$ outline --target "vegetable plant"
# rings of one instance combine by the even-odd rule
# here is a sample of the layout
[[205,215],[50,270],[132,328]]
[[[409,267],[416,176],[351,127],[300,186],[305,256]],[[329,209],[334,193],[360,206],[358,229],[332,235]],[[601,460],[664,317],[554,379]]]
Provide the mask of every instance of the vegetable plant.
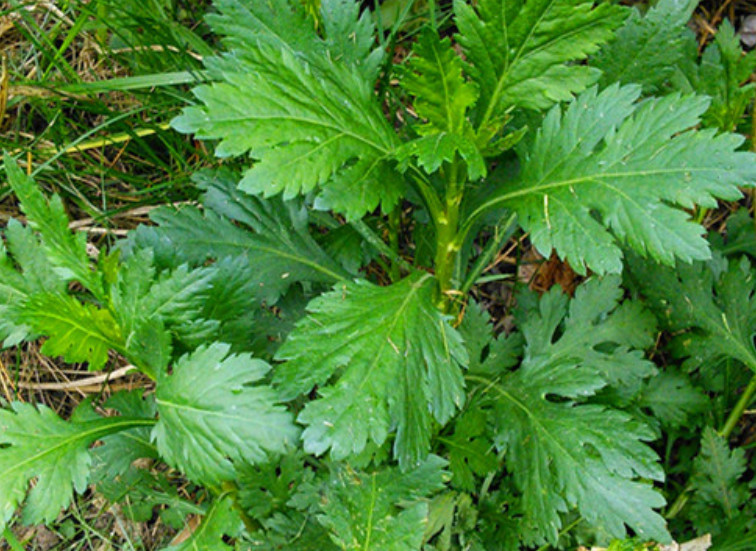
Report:
[[[746,251],[706,238],[691,209],[715,209],[718,199],[735,200],[756,180],[756,159],[735,131],[752,97],[752,86],[741,86],[755,61],[734,52],[732,28],[725,26],[700,65],[685,26],[696,2],[662,1],[644,14],[619,5],[571,0],[483,0],[430,6],[420,28],[403,28],[401,13],[391,28],[354,0],[217,0],[207,22],[222,39],[223,53],[205,59],[208,81],[193,90],[194,101],[172,124],[175,129],[211,143],[223,165],[194,175],[203,196],[200,205],[158,210],[126,239],[92,256],[82,234],[72,234],[60,199],[46,197],[11,159],[4,166],[28,224],[12,220],[5,229],[2,256],[2,336],[8,346],[45,336],[42,352],[100,370],[119,354],[154,382],[154,392],[116,393],[103,404],[82,403],[66,421],[44,406],[13,402],[0,412],[0,528],[14,521],[49,523],[87,487],[159,510],[178,527],[187,513],[204,516],[190,539],[167,549],[415,550],[567,548],[635,536],[642,543],[711,532],[733,550],[755,539],[745,452],[728,444],[756,390],[754,271]],[[488,265],[511,237],[524,235],[544,258],[554,254],[584,278],[571,298],[557,287],[539,296],[518,285],[511,332],[497,333],[475,291]],[[740,67],[720,96],[703,74],[728,64]],[[674,335],[659,366],[650,358],[660,329]],[[192,484],[196,503],[179,497],[169,481],[179,473]],[[687,463],[670,452],[676,440],[693,443]],[[409,45],[402,60],[392,54],[400,39]],[[142,457],[161,467],[152,472],[137,466]]]

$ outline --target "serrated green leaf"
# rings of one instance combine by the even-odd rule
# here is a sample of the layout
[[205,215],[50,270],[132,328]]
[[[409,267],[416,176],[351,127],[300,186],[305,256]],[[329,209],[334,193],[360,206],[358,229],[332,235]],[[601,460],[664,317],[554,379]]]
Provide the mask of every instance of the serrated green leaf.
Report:
[[[240,18],[231,25],[227,14],[219,16],[224,22],[219,31],[231,33],[230,44],[242,43],[245,47],[205,62],[216,83],[195,88],[194,93],[203,105],[188,108],[172,124],[178,131],[195,134],[202,139],[220,139],[216,154],[225,157],[248,153],[259,160],[245,175],[240,184],[241,190],[271,196],[282,192],[286,199],[321,187],[327,189],[330,181],[355,165],[360,167],[361,179],[340,180],[340,188],[348,187],[348,196],[337,206],[349,219],[357,218],[381,204],[384,211],[392,208],[403,193],[403,183],[397,178],[377,179],[386,172],[382,169],[397,145],[397,139],[374,97],[372,79],[366,79],[363,70],[368,66],[355,66],[340,48],[342,37],[335,37],[331,42],[336,58],[330,58],[328,47],[311,27],[305,31],[301,10],[285,4],[278,10],[260,4],[240,6],[238,2],[224,2],[219,5],[222,11],[229,7]],[[301,31],[295,40],[279,32],[292,26]],[[329,26],[337,31],[344,20],[326,17]],[[326,10],[334,8],[327,2]]]
[[689,32],[686,26],[697,4],[697,0],[660,0],[642,16],[637,8],[632,9],[631,14],[623,26],[617,30],[615,40],[602,48],[590,61],[590,65],[601,70],[602,74],[599,83],[603,88],[614,83],[642,85],[644,93],[652,93],[672,75],[675,66],[685,53],[684,47],[685,33]]
[[653,413],[654,419],[659,421],[664,427],[679,428],[687,425],[690,417],[696,414],[703,412],[710,403],[708,397],[698,388],[694,386],[686,375],[667,368],[645,382],[640,394],[638,405],[643,408],[647,408]]
[[[330,449],[335,460],[362,452],[369,440],[382,445],[394,425],[397,429],[394,453],[404,468],[418,464],[428,452],[431,433],[431,417],[444,425],[464,400],[461,367],[467,364],[467,356],[461,338],[434,305],[435,280],[426,273],[415,273],[388,287],[379,287],[364,280],[339,284],[331,291],[308,304],[308,316],[299,323],[276,355],[277,359],[286,362],[276,368],[274,380],[288,399],[307,392],[317,385],[320,398],[307,404],[297,419],[308,427],[303,434],[305,450],[318,455]],[[333,384],[325,385],[336,372],[340,376]]]
[[679,356],[687,358],[685,367],[691,370],[702,367],[712,371],[727,358],[736,359],[756,372],[756,352],[752,339],[756,326],[756,298],[754,294],[754,272],[746,258],[727,261],[723,273],[712,263],[678,264],[675,269],[663,268],[631,256],[628,266],[631,279],[646,298],[646,303],[653,309],[664,328],[678,334],[674,342],[674,352]]
[[697,63],[698,57],[697,41],[693,33],[688,33],[686,46],[686,59],[681,61],[673,82],[677,88],[686,92],[694,92],[709,96],[713,101],[702,118],[703,125],[729,132],[736,129],[756,92],[756,86],[748,81],[751,74],[756,67],[756,52],[743,53],[739,37],[728,19],[724,19],[717,32],[714,41],[707,46],[699,63]]
[[120,328],[110,312],[90,303],[82,304],[72,296],[38,293],[17,307],[16,318],[24,320],[35,332],[48,336],[41,349],[44,354],[63,357],[66,362],[88,362],[89,370],[100,370],[108,360],[108,351],[112,349],[121,352],[125,352],[125,344]]
[[453,435],[438,438],[449,450],[449,466],[452,473],[452,482],[453,486],[472,493],[475,488],[475,476],[484,476],[499,469],[499,460],[492,443],[486,436],[486,413],[478,409],[470,409],[457,418]]
[[19,313],[16,307],[35,293],[65,294],[67,287],[66,280],[56,273],[48,260],[40,241],[30,228],[11,218],[4,232],[5,244],[0,241],[0,338],[5,346],[12,346],[33,336],[30,327],[18,317]]
[[334,471],[326,491],[319,522],[331,531],[331,537],[340,549],[358,551],[415,551],[420,550],[428,514],[428,504],[422,499],[443,488],[444,461],[435,456],[430,456],[412,471],[403,473],[391,468],[368,474],[358,473],[342,465],[334,466]]
[[276,404],[278,397],[268,386],[251,384],[261,379],[270,368],[266,363],[246,355],[229,355],[230,345],[216,343],[200,348],[176,361],[171,374],[159,373],[156,396],[159,419],[151,434],[163,459],[185,472],[190,479],[207,484],[215,484],[235,478],[234,463],[256,463],[266,461],[270,454],[283,453],[298,437],[298,431],[292,422],[290,414]]
[[511,106],[533,109],[544,109],[556,102],[566,100],[595,82],[599,75],[598,70],[577,64],[567,65],[568,62],[584,59],[612,37],[614,29],[621,25],[626,15],[625,9],[604,2],[594,7],[594,3],[579,0],[480,0],[475,8],[462,0],[454,0],[454,10],[459,33],[457,37],[471,66],[469,71],[480,90],[478,123],[484,126],[501,118]]
[[30,177],[25,175],[9,154],[5,154],[4,167],[11,187],[19,199],[21,208],[28,220],[31,227],[38,231],[47,255],[48,261],[53,264],[58,274],[67,281],[75,280],[80,282],[96,296],[101,297],[103,290],[100,274],[92,270],[86,248],[86,235],[82,233],[74,234],[68,229],[69,220],[59,196],[54,195],[48,200]]
[[708,238],[713,249],[724,255],[737,255],[745,253],[751,257],[756,259],[756,224],[748,209],[743,206],[727,217],[726,234],[725,240],[718,232],[710,231]]
[[[146,419],[107,418],[84,422],[65,422],[50,409],[42,405],[36,406],[19,402],[12,402],[10,410],[0,409],[0,532],[4,528],[16,509],[23,501],[29,489],[22,517],[26,523],[52,522],[69,503],[74,489],[80,493],[86,490],[91,459],[88,447],[95,441],[103,436],[133,427],[152,424],[152,420]],[[34,487],[29,491],[30,479],[36,479]]]
[[370,10],[364,10],[360,15],[360,4],[352,0],[320,0],[321,21],[325,38],[325,47],[331,58],[338,62],[343,62],[359,70],[369,83],[376,79],[385,55],[383,48],[375,48],[375,27]]
[[726,441],[711,428],[707,426],[703,432],[700,451],[693,463],[694,474],[690,480],[695,492],[692,499],[691,512],[697,529],[707,531],[716,530],[718,525],[731,521],[739,515],[739,509],[751,500],[752,496],[747,486],[741,479],[746,470],[746,458],[743,450],[738,448],[731,450]]
[[467,119],[467,111],[477,100],[477,87],[464,79],[462,60],[454,50],[449,38],[441,39],[432,29],[425,29],[413,47],[412,56],[404,68],[400,84],[414,99],[413,106],[418,116],[425,122],[416,129],[421,137],[404,144],[396,155],[401,164],[407,164],[409,157],[416,157],[418,164],[430,173],[438,170],[443,162],[452,162],[457,153],[466,161],[470,178],[475,180],[485,175],[486,169],[484,160],[476,144],[472,126]]
[[500,448],[506,448],[505,460],[522,495],[522,507],[527,527],[526,543],[556,542],[561,524],[561,514],[575,507],[587,522],[617,537],[624,537],[626,524],[644,538],[665,541],[669,539],[664,520],[653,510],[665,504],[664,499],[648,484],[637,479],[662,480],[664,475],[653,451],[643,443],[654,438],[653,431],[621,411],[581,402],[607,384],[606,370],[615,354],[620,353],[622,367],[648,372],[648,365],[641,356],[626,349],[636,342],[634,335],[625,340],[622,323],[615,325],[614,316],[623,319],[618,277],[601,280],[593,279],[582,286],[569,307],[566,297],[556,289],[543,296],[536,311],[530,312],[521,325],[526,340],[525,357],[517,371],[501,373],[495,378],[470,376],[482,383],[493,403],[490,421],[494,426],[495,441]]
[[233,499],[227,495],[223,495],[216,498],[211,505],[201,523],[188,539],[179,544],[163,548],[163,551],[211,551],[230,550],[234,548],[224,542],[224,536],[234,537],[239,533],[242,527],[242,522],[233,506]]
[[751,153],[735,151],[742,142],[742,136],[692,130],[709,103],[705,98],[674,95],[635,103],[641,90],[634,86],[612,86],[598,94],[595,88],[584,93],[562,112],[557,106],[548,113],[536,137],[532,151],[523,159],[520,177],[510,186],[504,187],[477,209],[478,213],[501,206],[513,209],[538,250],[548,258],[553,248],[579,272],[584,273],[587,267],[598,273],[619,272],[622,268],[621,253],[614,236],[641,253],[669,265],[677,258],[686,261],[709,258],[710,254],[700,226],[689,220],[688,214],[675,207],[716,206],[716,198],[735,199],[741,196],[738,186],[752,185],[756,177],[756,163]]
[[[308,217],[303,205],[292,202],[284,202],[277,198],[264,200],[239,192],[236,188],[234,175],[229,170],[198,174],[194,181],[206,191],[204,198],[206,208],[204,214],[192,206],[178,211],[159,209],[151,214],[151,218],[159,227],[141,226],[130,236],[130,250],[150,248],[155,251],[156,264],[163,268],[176,268],[185,263],[198,267],[210,260],[247,257],[246,267],[238,266],[244,273],[238,276],[256,288],[253,296],[272,304],[291,284],[298,281],[332,283],[350,275],[327,255],[308,232]],[[237,226],[234,221],[246,227]]]

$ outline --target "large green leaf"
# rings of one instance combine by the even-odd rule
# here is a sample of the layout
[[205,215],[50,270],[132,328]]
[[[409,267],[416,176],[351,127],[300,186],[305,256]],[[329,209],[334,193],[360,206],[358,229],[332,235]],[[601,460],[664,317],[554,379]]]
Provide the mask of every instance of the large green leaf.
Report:
[[484,125],[499,119],[513,106],[535,109],[547,108],[556,102],[570,99],[573,93],[580,92],[599,78],[599,71],[579,64],[566,64],[587,57],[613,36],[614,29],[621,25],[627,13],[624,8],[607,3],[595,4],[581,0],[480,0],[474,8],[463,0],[455,0],[454,7],[459,33],[457,37],[471,66],[469,70],[480,89],[478,122]]
[[[129,428],[153,424],[152,419],[111,418],[82,422],[65,422],[50,409],[42,405],[36,406],[19,402],[12,402],[10,410],[0,408],[0,532],[29,492],[23,512],[23,520],[28,523],[52,522],[70,502],[73,489],[80,493],[86,490],[91,459],[88,447],[99,438]],[[29,489],[31,479],[36,479],[33,489]]]
[[[652,367],[640,354],[628,349],[649,341],[652,325],[646,325],[646,330],[626,331],[627,314],[636,310],[631,303],[619,303],[622,295],[618,278],[591,279],[579,289],[572,303],[557,288],[542,297],[536,311],[530,311],[520,324],[526,341],[525,355],[518,370],[469,377],[480,382],[492,409],[489,422],[493,424],[494,440],[500,448],[506,448],[505,460],[520,491],[529,544],[545,540],[555,543],[561,526],[561,514],[575,508],[588,523],[618,537],[624,537],[626,524],[645,539],[669,540],[664,521],[654,510],[665,504],[664,499],[651,485],[638,479],[662,480],[664,475],[653,450],[643,443],[654,438],[654,432],[624,412],[584,402],[614,378],[630,378],[646,375]],[[626,373],[614,373],[612,366]]]
[[200,348],[176,361],[171,374],[159,373],[156,395],[159,420],[153,431],[153,438],[162,457],[169,463],[181,469],[194,481],[215,485],[235,478],[234,463],[251,463],[264,462],[270,454],[283,453],[300,435],[292,422],[291,416],[283,407],[276,405],[278,397],[269,386],[253,384],[260,380],[270,368],[266,363],[246,355],[229,355],[229,344],[214,343]]
[[331,531],[331,537],[340,549],[352,551],[418,551],[421,547],[428,515],[428,504],[422,499],[444,487],[444,461],[435,456],[430,456],[412,471],[403,473],[389,467],[370,474],[356,472],[343,465],[335,466],[322,506],[322,513],[318,521]]
[[697,4],[697,0],[661,0],[648,10],[642,17],[635,7],[624,26],[617,31],[615,40],[601,49],[590,61],[590,65],[601,70],[602,74],[599,84],[605,86],[615,83],[629,84],[633,83],[642,85],[644,92],[653,92],[673,74],[676,64],[684,55],[685,34],[690,32],[686,26]]
[[[307,452],[319,454],[330,449],[335,460],[360,453],[369,441],[382,445],[394,425],[397,430],[394,452],[403,467],[415,466],[429,451],[432,418],[445,424],[464,400],[461,366],[466,365],[467,355],[458,333],[434,305],[435,281],[429,274],[415,273],[388,287],[379,287],[364,280],[339,284],[331,291],[308,304],[308,314],[296,327],[277,354],[276,358],[286,362],[276,368],[275,380],[286,397],[293,398],[318,386],[319,399],[307,404],[297,419],[308,427],[303,435]],[[331,384],[327,384],[335,374],[339,377]]]
[[585,92],[564,110],[554,107],[547,115],[537,135],[531,152],[523,157],[520,176],[511,186],[503,186],[476,208],[472,218],[490,209],[503,206],[513,209],[539,251],[547,257],[553,248],[579,272],[585,272],[587,267],[598,273],[619,272],[622,268],[622,254],[614,236],[642,253],[669,265],[677,258],[685,261],[709,258],[710,252],[701,227],[690,220],[687,213],[675,207],[716,206],[716,198],[736,199],[741,196],[738,186],[752,185],[756,177],[756,160],[752,153],[735,151],[743,141],[742,136],[694,130],[708,104],[707,98],[672,95],[635,104],[641,89],[635,86],[612,86],[598,94],[595,88]]
[[[249,154],[258,160],[239,183],[242,190],[269,196],[279,193],[290,198],[322,186],[327,188],[332,180],[339,192],[321,198],[332,207],[355,219],[380,204],[387,210],[395,205],[403,191],[403,183],[386,171],[386,161],[397,145],[395,133],[383,114],[373,92],[373,80],[366,77],[361,66],[344,53],[340,38],[330,43],[336,57],[330,58],[328,47],[312,27],[306,28],[301,7],[286,2],[276,9],[263,3],[241,5],[233,0],[219,3],[222,15],[212,20],[219,31],[231,35],[227,40],[235,49],[222,57],[209,58],[205,64],[216,83],[195,88],[194,93],[202,105],[187,108],[172,124],[179,131],[196,134],[200,139],[220,139],[216,154],[223,157]],[[327,16],[328,25],[337,31],[343,24]],[[287,34],[295,26],[297,30],[296,38]],[[326,2],[327,11],[335,7]]]

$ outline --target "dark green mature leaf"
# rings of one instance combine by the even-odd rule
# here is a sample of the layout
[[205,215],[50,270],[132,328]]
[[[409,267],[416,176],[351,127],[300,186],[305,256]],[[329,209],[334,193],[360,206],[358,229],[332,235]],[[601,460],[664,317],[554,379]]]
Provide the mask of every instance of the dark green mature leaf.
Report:
[[713,370],[726,358],[736,359],[756,372],[756,350],[753,344],[753,336],[756,329],[756,297],[754,293],[754,272],[746,258],[728,261],[723,272],[715,263],[678,264],[676,269],[663,269],[651,263],[633,257],[628,264],[630,276],[665,328],[678,334],[684,332],[675,339],[673,350],[680,356],[687,358],[685,365],[689,370],[700,368]]
[[[374,97],[372,80],[366,78],[362,67],[345,57],[340,37],[335,37],[331,44],[337,57],[328,59],[329,50],[312,26],[308,28],[301,8],[287,2],[275,9],[262,3],[243,5],[236,1],[220,2],[221,16],[211,21],[221,33],[230,33],[229,44],[245,47],[205,62],[216,83],[195,88],[194,93],[203,105],[188,108],[172,124],[179,131],[196,134],[200,139],[220,139],[216,154],[225,157],[248,153],[259,160],[246,174],[240,184],[241,190],[270,196],[281,192],[287,199],[333,183],[341,193],[323,196],[322,200],[349,218],[357,218],[381,204],[386,211],[394,206],[402,194],[403,184],[397,177],[387,178],[386,162],[397,145],[397,139]],[[329,16],[325,20],[336,31],[344,22]],[[296,39],[287,34],[295,27]],[[335,7],[326,2],[327,12]]]
[[752,185],[756,177],[756,163],[752,153],[735,151],[744,139],[732,134],[715,135],[714,130],[692,131],[709,104],[705,98],[674,95],[635,103],[641,88],[634,86],[612,86],[598,94],[595,88],[584,93],[563,112],[557,106],[548,113],[536,137],[532,151],[523,158],[520,176],[512,186],[504,187],[477,209],[478,214],[501,205],[513,209],[539,251],[547,257],[553,248],[579,272],[585,272],[587,266],[597,273],[618,272],[622,269],[621,252],[614,235],[637,251],[667,264],[672,264],[676,258],[686,261],[709,258],[710,252],[700,226],[690,221],[687,213],[675,207],[716,206],[716,198],[735,199],[741,196],[738,186]]
[[659,422],[666,427],[679,428],[688,425],[690,417],[706,410],[710,403],[708,398],[702,390],[694,386],[686,375],[668,368],[644,382],[638,401],[638,405],[643,408],[648,408],[653,414],[653,420]]
[[[575,507],[587,522],[617,537],[624,537],[626,524],[644,538],[665,541],[669,539],[663,518],[653,510],[664,505],[664,499],[648,484],[636,478],[661,480],[664,476],[653,451],[642,442],[655,438],[653,431],[623,412],[598,405],[579,403],[607,385],[607,378],[634,377],[649,370],[649,363],[627,348],[646,342],[649,336],[641,331],[627,333],[624,321],[628,312],[635,311],[631,303],[619,303],[622,295],[617,278],[591,279],[582,286],[568,307],[568,299],[557,289],[543,296],[536,311],[530,312],[521,324],[526,343],[525,356],[518,370],[500,374],[494,379],[475,376],[488,391],[493,407],[491,418],[497,445],[507,450],[505,460],[522,495],[522,505],[531,544],[545,540],[556,542],[561,524],[561,514]],[[613,373],[616,358],[616,366],[631,373]]]
[[421,137],[404,144],[396,156],[404,164],[410,156],[417,157],[418,163],[429,173],[438,170],[444,161],[450,163],[458,153],[467,163],[469,176],[474,180],[485,175],[486,169],[484,160],[475,142],[474,130],[467,118],[467,110],[476,102],[478,95],[477,87],[473,83],[466,81],[463,75],[463,62],[452,46],[449,38],[442,39],[433,31],[426,29],[420,36],[413,49],[413,55],[405,67],[400,84],[414,99],[414,108],[417,114],[425,123],[416,128]]
[[600,73],[595,69],[578,64],[566,64],[587,57],[613,36],[613,30],[620,26],[626,16],[625,8],[604,3],[594,7],[594,3],[580,0],[481,0],[475,9],[463,0],[455,0],[454,9],[460,33],[457,37],[471,66],[469,70],[480,91],[478,122],[484,126],[499,119],[513,106],[535,109],[544,109],[556,102],[567,100],[596,81]]
[[191,206],[178,211],[162,209],[152,212],[151,217],[158,227],[141,226],[134,232],[129,245],[131,249],[150,248],[155,251],[156,264],[161,267],[175,268],[186,262],[194,267],[204,264],[207,260],[246,257],[246,266],[240,266],[239,280],[246,280],[255,288],[254,297],[272,304],[293,282],[302,281],[332,283],[350,275],[326,254],[308,232],[308,218],[306,209],[298,202],[285,202],[275,198],[265,200],[239,192],[236,188],[234,173],[223,171],[199,173],[194,181],[206,191],[203,201],[207,207],[203,213]]
[[499,468],[499,460],[490,439],[486,437],[487,432],[485,412],[478,409],[470,409],[462,414],[456,421],[454,435],[438,438],[449,449],[449,466],[453,476],[452,484],[456,487],[471,493],[475,488],[475,475],[483,477]]
[[661,0],[650,8],[642,17],[637,8],[632,9],[631,14],[622,28],[617,31],[615,40],[601,49],[590,61],[590,65],[601,70],[602,74],[599,83],[603,88],[614,83],[629,84],[633,83],[641,85],[645,93],[652,93],[674,73],[676,63],[684,56],[685,33],[690,33],[686,26],[698,2],[697,0]]
[[188,539],[179,544],[163,548],[163,551],[211,551],[230,550],[234,548],[224,542],[224,536],[234,537],[241,531],[242,523],[237,512],[233,509],[233,499],[228,495],[222,495],[213,501],[201,523]]
[[[308,306],[309,315],[299,322],[275,357],[286,362],[276,368],[275,380],[286,397],[293,398],[318,386],[319,399],[307,404],[297,419],[308,427],[303,434],[305,450],[319,455],[330,448],[334,460],[362,452],[369,440],[382,445],[394,425],[397,429],[394,453],[404,468],[416,466],[429,451],[432,417],[444,425],[464,400],[461,367],[467,364],[467,355],[460,337],[434,305],[435,280],[426,273],[415,273],[388,287],[379,287],[364,280],[338,284],[333,291],[315,299]],[[325,385],[337,372],[340,376],[333,384]]]
[[727,442],[710,427],[705,427],[701,442],[701,451],[694,461],[694,474],[691,481],[695,492],[692,499],[692,515],[697,529],[705,531],[716,530],[717,526],[732,521],[741,514],[739,509],[751,500],[752,496],[747,486],[741,479],[746,470],[746,460],[744,451],[738,448],[730,450]]
[[417,551],[421,546],[428,515],[428,504],[422,499],[444,487],[444,461],[435,456],[430,456],[412,471],[402,473],[392,467],[368,474],[358,473],[343,465],[335,466],[325,497],[319,522],[331,531],[331,537],[340,549],[358,551]]
[[28,523],[52,522],[70,502],[73,488],[80,493],[86,490],[91,460],[88,448],[95,440],[112,433],[138,426],[153,424],[151,419],[138,419],[110,418],[83,422],[65,422],[50,409],[42,405],[36,406],[19,402],[13,402],[10,410],[0,409],[0,531],[4,528],[16,508],[24,501],[31,478],[36,480],[34,487],[29,491],[22,519]]
[[235,478],[234,463],[263,463],[271,454],[282,453],[298,438],[298,431],[292,422],[291,416],[283,407],[276,405],[278,398],[271,388],[263,385],[250,385],[261,379],[270,368],[266,363],[246,355],[229,355],[229,344],[213,343],[179,359],[173,367],[173,374],[159,373],[156,394],[159,420],[153,431],[153,438],[162,457],[170,464],[177,466],[193,480],[208,484],[215,484]]
[[9,154],[6,153],[4,167],[11,187],[19,199],[21,208],[32,228],[38,231],[49,262],[53,264],[58,274],[67,281],[75,280],[80,282],[96,296],[102,297],[103,288],[100,274],[92,270],[86,247],[86,235],[82,233],[72,234],[68,227],[69,221],[60,198],[55,194],[49,201],[30,177],[25,175]]

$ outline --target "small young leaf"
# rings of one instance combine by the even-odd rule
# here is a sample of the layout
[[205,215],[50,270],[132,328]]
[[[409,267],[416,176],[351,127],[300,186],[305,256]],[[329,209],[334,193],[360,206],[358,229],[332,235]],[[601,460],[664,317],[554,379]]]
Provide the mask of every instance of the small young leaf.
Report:
[[692,514],[698,529],[709,531],[721,523],[734,520],[740,513],[739,509],[753,498],[746,484],[740,480],[746,470],[746,458],[743,450],[738,448],[730,450],[727,442],[710,427],[705,427],[701,442],[701,451],[694,461],[694,474],[691,480],[695,492],[692,501]]
[[711,104],[702,118],[703,125],[729,132],[735,131],[756,92],[756,85],[747,81],[756,67],[756,52],[743,53],[739,38],[729,20],[725,19],[716,33],[714,41],[708,45],[699,64],[695,62],[698,57],[697,41],[691,32],[687,38],[686,48],[687,58],[682,61],[673,81],[677,88],[687,93],[694,92],[708,96],[712,99]]
[[12,402],[10,410],[0,409],[0,533],[26,495],[30,480],[37,479],[34,487],[30,490],[23,514],[23,520],[27,523],[52,522],[70,502],[73,488],[80,493],[86,490],[91,459],[88,448],[94,441],[109,434],[134,427],[152,424],[150,419],[109,418],[83,422],[65,422],[44,405],[35,406],[19,402]]
[[66,362],[88,362],[90,370],[99,370],[104,366],[108,358],[108,351],[112,349],[121,352],[125,351],[125,344],[120,328],[109,311],[90,303],[82,304],[72,296],[48,294],[34,294],[29,300],[17,307],[16,319],[21,319],[37,333],[49,336],[40,350],[50,356],[62,356]]
[[369,474],[357,473],[345,466],[335,466],[322,506],[322,514],[318,518],[319,522],[331,531],[331,537],[340,549],[352,551],[417,551],[421,546],[428,515],[428,504],[422,499],[444,487],[444,461],[435,456],[430,456],[413,470],[405,473],[389,468]]
[[[308,426],[303,435],[306,452],[320,454],[330,449],[335,460],[361,453],[369,440],[380,445],[385,441],[392,426],[398,427],[394,452],[403,467],[412,467],[424,458],[429,448],[432,417],[444,425],[464,400],[461,366],[467,364],[467,356],[461,338],[434,305],[435,281],[429,274],[415,273],[388,287],[378,287],[364,280],[339,284],[332,291],[312,301],[308,307],[309,315],[301,321],[278,352],[276,358],[286,362],[276,368],[275,379],[285,396],[292,398],[318,385],[320,398],[307,404],[297,419]],[[335,373],[341,374],[333,385],[325,385]]]
[[266,363],[246,355],[229,355],[229,345],[215,342],[179,359],[173,367],[172,374],[158,373],[156,400],[159,417],[152,436],[162,457],[169,463],[181,469],[193,480],[207,484],[216,484],[235,478],[234,463],[253,463],[264,462],[270,454],[281,453],[298,438],[298,431],[291,421],[291,416],[283,407],[276,405],[277,396],[268,386],[251,384],[261,379],[270,368]]
[[80,282],[96,296],[101,298],[103,290],[100,274],[92,270],[86,248],[86,235],[82,233],[72,234],[68,227],[69,221],[60,198],[55,194],[49,201],[30,177],[25,175],[9,154],[6,153],[4,167],[11,187],[20,200],[21,207],[33,229],[38,231],[46,251],[48,259],[55,267],[60,276],[68,281],[76,280]]
[[467,162],[470,179],[475,180],[485,175],[486,167],[482,156],[476,145],[472,126],[466,117],[467,111],[477,100],[477,87],[463,77],[461,59],[452,46],[449,38],[440,39],[434,31],[426,29],[420,36],[413,49],[413,55],[405,67],[400,84],[414,99],[414,107],[418,116],[426,122],[416,129],[422,137],[406,144],[396,153],[400,163],[405,162],[409,156],[416,156],[419,164],[428,172],[436,172],[444,161],[451,162],[457,153]]

